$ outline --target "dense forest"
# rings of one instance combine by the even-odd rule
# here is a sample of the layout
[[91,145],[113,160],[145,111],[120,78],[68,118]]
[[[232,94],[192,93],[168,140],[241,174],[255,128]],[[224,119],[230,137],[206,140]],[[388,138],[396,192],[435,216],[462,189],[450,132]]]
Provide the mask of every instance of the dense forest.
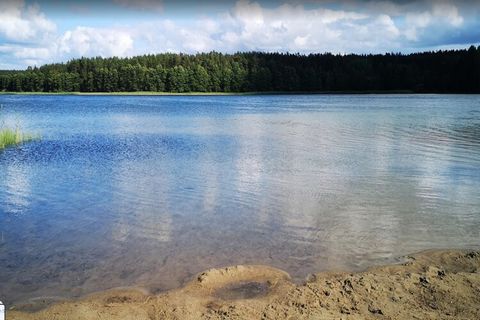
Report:
[[411,54],[355,55],[312,54],[308,55],[254,52],[229,54],[214,52],[193,55],[168,53],[127,58],[82,58],[72,60],[66,63],[50,64],[21,71],[0,71],[0,91],[33,92],[115,92],[123,91],[194,92],[257,92],[273,91],[292,92],[349,91],[371,91],[396,90],[416,92],[463,93],[480,93],[480,48],[472,46],[468,49],[418,53]]

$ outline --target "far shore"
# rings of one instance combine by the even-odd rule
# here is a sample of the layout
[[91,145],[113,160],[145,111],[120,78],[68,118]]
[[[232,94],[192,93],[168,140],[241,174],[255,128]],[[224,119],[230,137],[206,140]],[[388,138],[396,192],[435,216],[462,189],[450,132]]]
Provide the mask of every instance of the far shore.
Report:
[[8,319],[139,319],[311,319],[480,319],[480,251],[462,250],[433,250],[405,257],[403,264],[374,267],[362,272],[326,272],[309,275],[303,284],[295,284],[286,272],[272,267],[257,265],[237,266],[208,270],[197,275],[185,287],[158,294],[152,294],[137,288],[121,288],[93,294],[80,299],[54,303],[39,311],[28,312],[29,305],[7,310]]
[[[374,90],[370,91],[317,91],[313,92],[301,91],[270,91],[248,92],[167,92],[145,91],[123,92],[16,92],[0,91],[0,95],[70,95],[93,96],[236,96],[259,95],[301,95],[332,94],[336,94],[340,95],[345,94],[416,94],[417,92],[406,90],[387,90],[383,91]],[[421,95],[426,93],[417,93]]]

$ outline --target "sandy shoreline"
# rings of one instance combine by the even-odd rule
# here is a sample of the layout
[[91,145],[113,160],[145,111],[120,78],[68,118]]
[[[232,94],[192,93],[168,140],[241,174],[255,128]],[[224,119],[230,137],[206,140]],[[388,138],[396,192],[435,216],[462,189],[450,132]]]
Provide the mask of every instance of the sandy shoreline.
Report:
[[294,284],[287,273],[281,270],[265,266],[237,266],[219,269],[212,269],[201,273],[184,287],[156,295],[149,294],[138,289],[119,289],[93,294],[78,300],[57,303],[34,313],[8,310],[8,319],[480,319],[480,251],[450,250],[435,250],[412,255],[404,264],[375,267],[359,273],[327,272],[310,275],[304,284]]

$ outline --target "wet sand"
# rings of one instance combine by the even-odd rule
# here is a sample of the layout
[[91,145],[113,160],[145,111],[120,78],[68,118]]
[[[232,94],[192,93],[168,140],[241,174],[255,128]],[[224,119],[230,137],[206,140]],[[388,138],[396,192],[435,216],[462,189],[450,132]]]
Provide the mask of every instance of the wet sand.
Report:
[[359,273],[327,272],[310,275],[303,284],[294,284],[287,273],[281,270],[265,266],[238,266],[209,270],[199,274],[184,287],[156,295],[137,289],[119,289],[93,294],[78,300],[59,302],[39,311],[31,312],[8,310],[8,319],[480,319],[480,251],[436,250],[409,256],[404,264],[375,267]]

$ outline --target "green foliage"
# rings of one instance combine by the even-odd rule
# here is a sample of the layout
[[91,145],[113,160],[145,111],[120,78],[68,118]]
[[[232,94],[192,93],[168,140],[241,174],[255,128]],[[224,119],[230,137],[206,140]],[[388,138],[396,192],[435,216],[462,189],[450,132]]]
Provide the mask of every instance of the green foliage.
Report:
[[[13,145],[18,145],[18,144],[38,139],[40,137],[32,135],[23,134],[18,126],[15,130],[8,128],[3,127],[3,122],[0,122],[0,150]],[[0,104],[0,112],[3,107]]]
[[37,137],[31,135],[27,135],[21,132],[18,128],[15,130],[4,128],[5,129],[0,129],[0,150],[13,145],[18,145],[18,144],[30,141],[37,139]]
[[0,149],[2,149],[8,146],[16,144],[20,142],[21,137],[19,136],[17,131],[14,131],[10,129],[4,129],[0,130]]
[[191,55],[169,53],[128,58],[82,58],[59,64],[52,64],[31,68],[24,71],[0,71],[0,90],[16,92],[120,92],[150,91],[163,92],[222,92],[271,91],[294,92],[337,91],[372,91],[395,90],[418,92],[463,92],[467,93],[480,92],[480,47],[471,46],[468,50],[453,50],[410,54],[358,55],[311,54],[309,55],[249,52],[245,53],[225,54],[214,52]]

